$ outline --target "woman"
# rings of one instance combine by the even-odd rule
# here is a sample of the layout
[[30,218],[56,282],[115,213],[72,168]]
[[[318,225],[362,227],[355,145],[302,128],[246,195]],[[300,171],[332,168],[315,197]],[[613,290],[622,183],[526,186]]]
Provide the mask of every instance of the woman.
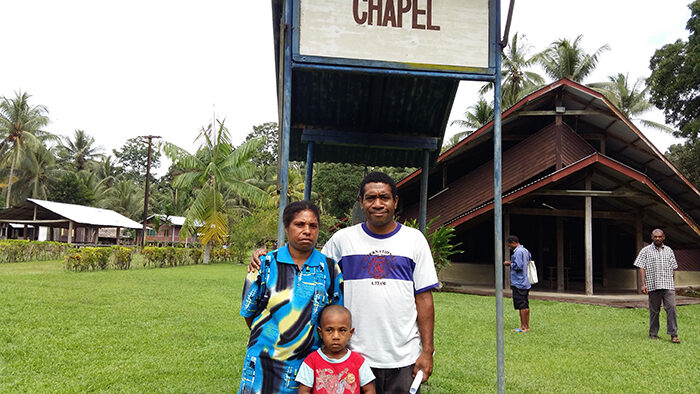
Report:
[[319,209],[310,201],[300,201],[289,204],[283,212],[283,222],[288,241],[287,245],[269,253],[261,259],[261,266],[259,271],[248,274],[244,287],[240,314],[244,317],[251,331],[244,363],[239,393],[296,393],[299,387],[295,379],[298,370],[304,358],[319,347],[321,342],[316,329],[319,313],[327,304],[344,304],[341,288],[342,276],[338,265],[315,249],[320,224]]

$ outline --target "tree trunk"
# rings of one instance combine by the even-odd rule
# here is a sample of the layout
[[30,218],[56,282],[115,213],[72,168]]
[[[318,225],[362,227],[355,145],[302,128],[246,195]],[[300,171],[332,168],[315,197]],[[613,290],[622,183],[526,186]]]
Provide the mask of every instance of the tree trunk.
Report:
[[203,264],[209,264],[210,258],[211,246],[211,242],[208,242],[204,247],[203,260]]
[[11,191],[12,181],[14,173],[15,163],[16,159],[16,155],[14,156],[12,160],[8,181],[7,190],[6,200],[6,204],[5,208],[9,208],[10,206],[10,201]]

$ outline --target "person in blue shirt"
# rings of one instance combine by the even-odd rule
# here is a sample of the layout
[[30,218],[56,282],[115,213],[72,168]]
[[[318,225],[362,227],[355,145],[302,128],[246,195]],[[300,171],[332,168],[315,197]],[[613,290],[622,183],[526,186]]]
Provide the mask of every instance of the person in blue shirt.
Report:
[[528,264],[531,259],[531,254],[524,246],[519,243],[519,238],[514,235],[510,235],[507,239],[507,244],[512,253],[510,261],[504,261],[504,266],[510,266],[511,270],[511,286],[514,309],[519,310],[520,320],[521,324],[519,328],[513,329],[514,332],[526,332],[530,331],[529,318],[530,311],[528,297],[531,286],[528,277],[527,270]]
[[283,212],[283,222],[288,241],[287,245],[269,253],[261,259],[260,269],[247,275],[244,286],[240,313],[251,330],[250,337],[244,361],[239,393],[297,393],[300,385],[295,380],[299,367],[307,355],[319,348],[321,341],[317,330],[319,313],[326,305],[335,304],[343,305],[342,276],[340,269],[334,260],[325,256],[315,249],[320,223],[319,209],[311,201],[298,201],[288,205]]

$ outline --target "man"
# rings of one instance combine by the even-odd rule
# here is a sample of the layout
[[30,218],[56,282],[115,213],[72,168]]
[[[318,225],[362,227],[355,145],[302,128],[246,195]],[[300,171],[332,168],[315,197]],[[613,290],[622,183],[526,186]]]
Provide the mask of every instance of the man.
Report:
[[527,268],[528,264],[531,259],[531,254],[524,246],[520,244],[518,236],[510,235],[507,239],[508,246],[512,253],[510,261],[504,261],[504,266],[511,266],[511,282],[512,296],[514,308],[519,311],[520,319],[520,327],[512,330],[514,332],[524,333],[530,331],[529,320],[529,300],[528,300],[530,285],[527,272]]
[[[366,222],[337,231],[322,249],[322,253],[338,261],[344,278],[344,295],[345,305],[352,313],[356,331],[351,346],[366,358],[376,377],[375,386],[377,393],[407,393],[414,377],[420,369],[424,374],[423,381],[427,380],[433,369],[433,351],[434,308],[431,290],[439,285],[428,242],[420,231],[397,223],[393,218],[398,201],[396,185],[392,178],[383,173],[373,172],[366,176],[360,186],[358,199],[366,216]],[[261,252],[256,251],[250,265],[256,267],[255,255]]]
[[634,263],[639,268],[642,284],[642,292],[648,294],[649,312],[650,319],[649,326],[649,339],[658,339],[660,306],[662,302],[667,316],[667,332],[671,337],[671,342],[680,343],[677,333],[677,319],[675,299],[674,270],[678,267],[674,253],[671,248],[663,244],[666,234],[660,229],[654,229],[651,234],[653,243],[641,249]]

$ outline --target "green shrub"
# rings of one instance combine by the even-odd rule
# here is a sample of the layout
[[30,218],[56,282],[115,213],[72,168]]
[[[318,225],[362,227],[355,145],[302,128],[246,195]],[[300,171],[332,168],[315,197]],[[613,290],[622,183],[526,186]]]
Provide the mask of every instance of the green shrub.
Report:
[[102,270],[106,269],[108,266],[112,255],[112,251],[108,248],[100,247],[102,248],[92,248],[95,255],[96,268]]
[[[64,256],[64,269],[73,271],[102,270],[109,268],[124,270],[130,269],[134,255],[136,249],[120,246],[114,246],[107,248],[88,247],[71,249]],[[152,266],[157,268],[196,264],[200,264],[202,257],[202,250],[184,248],[147,246],[140,251],[144,261],[144,267]]]
[[165,247],[164,250],[164,259],[166,264],[171,267],[177,266],[179,261],[178,254],[176,253],[176,249],[172,247]]
[[162,248],[157,247],[153,246],[146,246],[141,251],[142,256],[144,256],[145,260],[145,266],[153,265],[154,267],[159,265],[157,263],[163,261]]
[[188,249],[190,258],[194,265],[195,264],[199,264],[202,260],[203,253],[202,249],[198,248],[194,248],[196,249]]
[[119,246],[114,246],[110,248],[113,250],[113,265],[115,269],[123,270],[127,270],[130,268],[133,251],[131,248]]
[[[461,242],[452,245],[452,238],[455,236],[453,227],[447,226],[441,226],[431,232],[430,229],[437,217],[435,217],[426,224],[426,237],[429,244],[437,275],[444,268],[451,264],[449,257],[454,254],[460,253],[463,251],[455,249],[462,244]],[[416,219],[412,219],[405,222],[404,224],[410,227],[419,228],[419,224]]]
[[251,214],[247,216],[242,215],[235,217],[229,227],[229,240],[226,251],[219,256],[224,260],[220,260],[212,254],[212,260],[217,261],[239,263],[244,263],[249,260],[251,251],[259,247],[264,247],[271,248],[273,243],[277,237],[277,226],[279,211],[273,208],[265,210],[255,211]]
[[[87,247],[83,248],[76,248],[68,250],[65,254],[64,259],[64,268],[67,270],[77,271],[96,270],[104,270],[110,267],[110,260],[113,266],[118,269],[128,269],[130,265],[130,261],[126,262],[119,260],[117,248],[129,250],[129,261],[131,256],[129,248],[117,247],[104,248],[96,247]],[[127,258],[124,256],[122,259]]]
[[81,251],[78,249],[72,249],[67,252],[64,257],[64,269],[68,270],[77,271],[82,271],[86,269],[84,264],[84,260]]
[[97,254],[94,250],[94,248],[87,247],[80,250],[82,257],[82,261],[85,266],[89,269],[94,270],[97,266],[97,262],[98,258]]
[[67,251],[74,246],[63,243],[48,241],[14,240],[12,239],[0,241],[0,262],[4,263],[17,262],[21,262],[37,260],[54,260],[61,259]]
[[211,252],[211,260],[217,262],[234,262],[236,252],[232,248],[228,247],[227,248],[221,247],[216,247]]
[[142,249],[141,253],[145,258],[147,266],[153,266],[158,268],[167,267],[165,266],[171,267],[185,265],[197,264],[201,261],[202,253],[202,249],[194,249],[178,247],[161,247],[149,246]]

